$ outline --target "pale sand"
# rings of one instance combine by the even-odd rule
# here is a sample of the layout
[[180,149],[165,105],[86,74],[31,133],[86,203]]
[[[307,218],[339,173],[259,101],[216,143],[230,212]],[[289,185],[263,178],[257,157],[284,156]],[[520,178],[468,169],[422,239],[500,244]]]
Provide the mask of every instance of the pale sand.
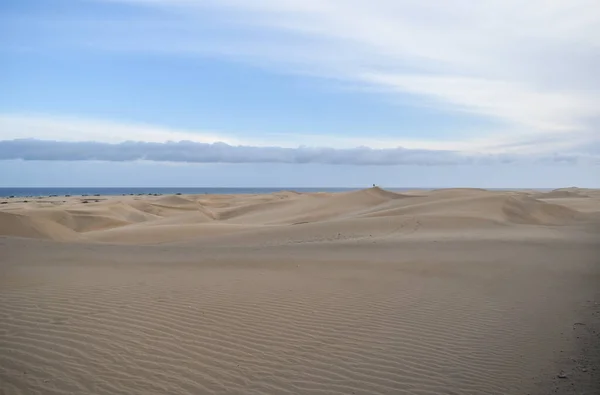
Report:
[[265,394],[473,394],[600,393],[599,353],[600,319],[600,191],[567,188],[550,192],[493,192],[475,189],[420,191],[398,194],[374,188],[357,192],[305,194],[291,192],[263,195],[12,198],[0,205],[0,394]]

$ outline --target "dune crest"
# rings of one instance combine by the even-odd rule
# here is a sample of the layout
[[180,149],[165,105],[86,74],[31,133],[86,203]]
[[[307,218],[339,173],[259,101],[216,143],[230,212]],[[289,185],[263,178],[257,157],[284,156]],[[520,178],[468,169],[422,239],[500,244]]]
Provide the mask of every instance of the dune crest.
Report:
[[[406,234],[408,224],[414,224],[415,232],[435,232],[454,228],[461,231],[506,226],[566,226],[586,222],[599,199],[583,199],[580,191],[558,190],[548,193],[531,193],[462,188],[422,191],[417,194],[402,194],[374,187],[367,189],[337,193],[301,193],[286,191],[265,195],[182,195],[127,197],[102,197],[99,202],[84,203],[78,198],[71,198],[64,203],[41,199],[32,204],[7,202],[3,207],[2,235],[68,241],[79,241],[126,244],[156,244],[198,239],[215,240],[226,243],[245,238],[252,232],[251,239],[260,244],[272,244],[274,240],[296,242],[320,240],[362,240],[366,235],[389,238],[393,234]],[[292,230],[289,225],[306,225]],[[585,214],[579,211],[576,207],[585,207]],[[585,206],[577,202],[586,201]]]
[[5,212],[0,212],[0,235],[5,236],[13,236],[29,238],[36,238],[53,240],[58,241],[75,241],[80,239],[77,232],[51,220],[40,218],[30,217],[25,215]]
[[515,223],[534,225],[566,225],[574,222],[583,217],[581,213],[577,211],[561,205],[544,202],[524,196],[517,197],[508,197],[504,203],[502,209],[508,220]]

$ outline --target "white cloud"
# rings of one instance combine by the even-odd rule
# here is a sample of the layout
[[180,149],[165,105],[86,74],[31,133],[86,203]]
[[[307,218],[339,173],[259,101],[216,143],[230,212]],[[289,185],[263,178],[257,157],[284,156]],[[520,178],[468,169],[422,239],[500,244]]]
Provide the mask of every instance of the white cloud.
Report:
[[[149,51],[220,56],[271,68],[284,73],[303,73],[341,80],[352,86],[372,88],[406,104],[430,107],[442,111],[487,118],[499,122],[500,126],[474,132],[455,132],[442,139],[431,140],[405,137],[412,134],[399,126],[397,138],[378,138],[365,131],[365,138],[345,137],[339,129],[325,136],[293,134],[293,130],[243,141],[225,133],[175,129],[166,127],[67,117],[0,115],[0,139],[29,137],[48,140],[118,142],[126,140],[158,142],[186,140],[210,143],[220,141],[235,145],[295,147],[300,145],[345,148],[361,146],[496,153],[521,153],[578,152],[600,144],[600,73],[600,10],[597,0],[531,0],[526,2],[514,0],[284,0],[94,0],[98,2],[125,3],[158,11],[109,20],[93,15],[91,20],[70,20],[66,17],[57,20],[54,27],[62,30],[59,39],[69,37],[67,45],[83,44],[102,49]],[[80,34],[64,34],[70,22]]]
[[29,138],[45,140],[66,141],[92,141],[114,143],[129,141],[162,142],[184,140],[205,143],[223,142],[233,144],[237,144],[237,140],[223,135],[210,132],[188,131],[146,124],[109,121],[76,117],[64,117],[27,114],[0,114],[0,140],[7,140]]
[[30,139],[0,140],[0,160],[85,161],[109,161],[113,162],[142,161],[189,163],[268,163],[389,166],[394,165],[451,165],[513,163],[537,163],[600,164],[600,157],[592,155],[542,155],[530,156],[502,154],[491,155],[471,154],[449,151],[438,151],[398,148],[376,149],[365,147],[345,149],[304,147],[292,148],[278,147],[234,146],[223,143],[200,143],[188,141],[158,143],[152,142],[124,142],[115,144],[96,142],[65,142]]
[[[551,140],[553,144],[537,146],[539,150],[569,148],[576,142],[593,140],[600,114],[600,11],[596,0],[533,0],[526,2],[514,0],[449,0],[442,2],[435,0],[253,0],[111,0],[156,7],[181,23],[178,29],[170,29],[155,42],[172,44],[171,50],[196,53],[207,51],[259,64],[286,72],[302,72],[374,86],[397,95],[412,95],[414,104],[432,106],[442,111],[453,111],[487,117],[505,124],[500,135],[497,130],[483,130],[470,138],[504,146],[539,138],[541,142]],[[138,45],[145,50],[152,49],[153,45],[140,34],[129,43],[131,49]],[[199,27],[209,18],[221,27],[205,35]]]
[[[160,126],[81,118],[15,114],[0,114],[0,160],[30,160],[91,161],[147,161],[171,163],[304,163],[370,165],[442,165],[521,162],[534,163],[563,163],[600,164],[600,143],[589,144],[590,139],[571,139],[572,150],[566,150],[562,136],[543,135],[527,140],[520,136],[507,136],[491,139],[483,138],[459,141],[419,140],[392,140],[388,139],[343,137],[338,135],[276,134],[265,135],[263,140],[240,140],[221,133],[208,133],[200,131],[182,130]],[[539,150],[542,144],[547,150]]]
[[564,132],[581,130],[585,128],[583,120],[594,115],[600,107],[600,97],[582,94],[571,94],[537,90],[515,82],[464,77],[380,74],[367,74],[362,77],[367,81],[387,86],[398,91],[425,95],[442,104],[448,103],[458,110],[491,116],[533,129],[551,132]]
[[[265,134],[260,137],[241,139],[222,132],[208,132],[201,130],[183,130],[165,126],[104,120],[89,118],[62,116],[51,116],[36,114],[0,114],[0,140],[30,139],[65,142],[88,142],[119,143],[128,141],[157,143],[187,141],[202,143],[215,143],[220,142],[232,145],[246,145],[260,147],[278,146],[283,148],[308,147],[326,147],[338,149],[347,149],[359,147],[368,147],[376,149],[394,148],[417,149],[433,151],[452,151],[470,153],[501,153],[515,151],[522,151],[514,136],[502,139],[493,139],[437,140],[398,138],[383,138],[371,135],[363,137],[346,137],[343,133],[335,135],[287,133],[277,133]],[[540,151],[539,144],[535,144],[536,151]],[[578,140],[571,141],[580,144]]]

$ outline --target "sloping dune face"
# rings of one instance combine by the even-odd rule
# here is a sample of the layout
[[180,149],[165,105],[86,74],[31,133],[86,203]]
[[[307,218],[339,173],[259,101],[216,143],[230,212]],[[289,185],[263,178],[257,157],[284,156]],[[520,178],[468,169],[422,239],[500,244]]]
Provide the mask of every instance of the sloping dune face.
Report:
[[26,215],[0,212],[0,235],[5,236],[15,236],[19,237],[47,239],[61,241],[76,241],[79,237],[77,232],[51,220],[27,216]]
[[[580,191],[560,190],[539,194],[490,191],[479,189],[450,189],[402,194],[375,188],[341,193],[301,193],[287,191],[266,195],[182,195],[133,197],[108,197],[96,202],[89,202],[74,198],[61,202],[39,200],[34,203],[26,203],[10,198],[2,206],[0,223],[2,235],[68,241],[78,241],[125,244],[155,244],[194,240],[221,241],[225,243],[238,243],[249,240],[264,245],[276,242],[312,242],[384,237],[388,239],[394,235],[432,232],[451,229],[488,228],[530,226],[561,226],[583,224],[595,213],[590,213],[599,200]],[[577,207],[586,207],[585,213],[578,211]]]
[[505,215],[507,220],[516,223],[538,225],[565,225],[575,222],[579,219],[585,218],[580,212],[561,205],[543,202],[538,200],[523,196],[524,197],[510,197],[506,199],[502,206],[502,210]]
[[406,216],[419,216],[427,218],[464,218],[508,224],[549,225],[566,225],[584,219],[581,213],[567,207],[537,200],[524,195],[515,195],[477,190],[445,190],[432,192],[428,195],[389,205],[376,207],[365,215],[379,217]]

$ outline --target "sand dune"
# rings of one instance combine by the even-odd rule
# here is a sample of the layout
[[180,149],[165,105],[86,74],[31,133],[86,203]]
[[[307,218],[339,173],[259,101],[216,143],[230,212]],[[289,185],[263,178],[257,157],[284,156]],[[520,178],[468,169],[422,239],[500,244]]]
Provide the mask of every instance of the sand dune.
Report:
[[374,194],[349,192],[336,195],[313,195],[304,197],[249,205],[221,212],[219,218],[238,223],[248,223],[279,224],[283,225],[304,222],[317,222],[350,215],[357,211],[380,204],[390,199]]
[[251,230],[256,228],[250,225],[225,224],[221,223],[215,224],[207,224],[206,222],[192,223],[171,223],[165,222],[151,225],[145,224],[141,226],[136,225],[93,232],[86,234],[86,240],[107,242],[119,244],[157,244],[194,239],[211,236],[213,237]]
[[561,205],[543,202],[532,198],[524,197],[509,197],[503,202],[502,209],[506,219],[515,223],[538,225],[563,225],[572,223],[580,219],[586,218],[575,210],[566,207]]
[[[335,238],[336,233],[352,233],[357,238],[386,235],[410,222],[428,225],[416,230],[420,232],[445,230],[454,226],[464,229],[471,227],[488,228],[500,225],[569,225],[586,222],[592,203],[582,212],[576,210],[583,205],[571,201],[582,200],[581,194],[569,201],[557,201],[554,193],[538,194],[548,200],[535,199],[523,193],[495,192],[478,189],[458,189],[436,190],[415,195],[394,193],[377,187],[353,192],[304,194],[292,192],[284,192],[268,195],[211,196],[169,196],[134,198],[126,197],[103,198],[102,202],[82,204],[77,198],[57,207],[35,208],[25,204],[7,204],[5,212],[19,215],[20,222],[12,219],[12,226],[4,226],[3,234],[23,237],[127,243],[164,243],[243,232],[243,238],[248,230],[268,238],[310,241]],[[305,225],[311,223],[311,227],[289,228],[290,225]],[[380,222],[366,221],[367,218],[379,218]],[[561,196],[575,192],[559,191]],[[53,226],[62,231],[53,232]],[[225,242],[235,239],[230,237]]]
[[474,218],[487,219],[495,221],[535,225],[556,225],[572,223],[583,218],[577,211],[561,205],[543,202],[524,196],[516,196],[493,194],[487,194],[465,195],[444,195],[444,199],[434,195],[429,198],[410,201],[398,207],[387,207],[383,210],[372,210],[366,215],[379,217],[386,216],[419,215],[437,215],[441,217]]
[[79,239],[78,233],[56,222],[40,218],[32,217],[25,215],[6,212],[0,212],[0,235],[5,236],[12,236],[32,238],[50,239],[60,241],[74,241]]
[[47,209],[44,208],[27,212],[28,216],[34,218],[43,218],[49,221],[60,224],[76,232],[85,232],[95,230],[106,229],[128,225],[132,222],[123,216],[105,209],[78,210],[76,209],[55,209],[57,208]]
[[585,193],[577,191],[561,190],[553,190],[553,191],[541,193],[536,193],[531,196],[534,198],[539,199],[562,198],[586,198],[588,197]]
[[372,188],[345,193],[299,193],[288,191],[265,195],[195,195],[99,197],[84,204],[82,198],[6,199],[0,207],[0,394],[477,394],[599,393],[600,273],[600,193],[594,190],[502,191],[455,189],[398,193]]

